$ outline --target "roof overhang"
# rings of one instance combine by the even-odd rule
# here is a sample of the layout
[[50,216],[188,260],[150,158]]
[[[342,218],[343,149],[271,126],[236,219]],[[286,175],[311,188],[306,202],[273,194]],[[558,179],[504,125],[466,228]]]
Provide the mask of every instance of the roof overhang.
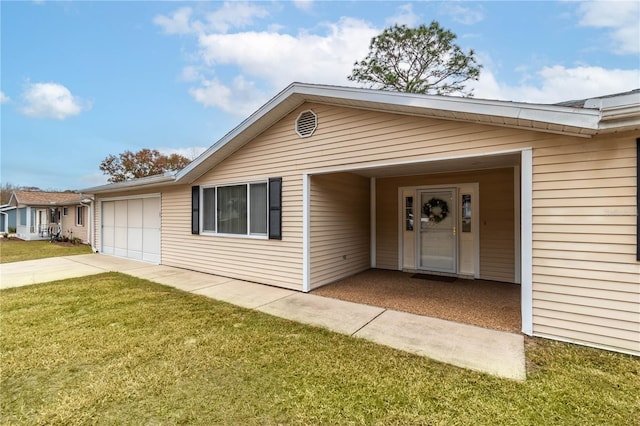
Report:
[[469,122],[584,137],[590,137],[599,131],[600,110],[553,105],[534,104],[455,97],[411,94],[388,91],[297,83],[293,83],[277,95],[213,145],[184,169],[176,174],[176,182],[191,183],[207,171],[222,161],[242,146],[304,103],[317,103],[432,118]]
[[640,129],[640,92],[636,91],[625,95],[585,100],[583,107],[563,105],[535,104],[470,98],[412,94],[388,91],[298,83],[293,83],[279,93],[214,144],[186,167],[178,172],[85,189],[83,192],[104,193],[153,188],[173,184],[190,184],[291,112],[305,103],[317,103],[423,117],[474,123],[588,138],[598,134]]
[[599,125],[600,133],[618,132],[628,130],[634,130],[640,128],[640,92],[636,91],[632,93],[624,94],[619,96],[591,99],[585,101],[585,108],[595,108],[601,111],[601,119]]
[[175,180],[175,173],[168,172],[164,174],[135,179],[127,181],[119,182],[83,189],[79,192],[84,193],[99,194],[106,193],[125,192],[134,189],[136,190],[151,189],[167,185],[173,183]]

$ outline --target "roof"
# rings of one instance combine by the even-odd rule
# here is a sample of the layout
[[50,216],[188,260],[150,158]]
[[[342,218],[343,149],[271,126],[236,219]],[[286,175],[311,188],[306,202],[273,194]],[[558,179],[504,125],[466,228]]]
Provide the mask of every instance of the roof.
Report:
[[56,192],[34,191],[16,190],[12,192],[11,201],[15,200],[15,203],[19,205],[34,205],[43,206],[45,205],[56,206],[76,204],[80,204],[82,200],[87,198],[86,194],[82,195],[78,193]]
[[477,123],[574,136],[587,137],[608,132],[640,129],[640,90],[561,104],[539,104],[447,96],[414,94],[380,90],[299,83],[292,83],[214,144],[185,168],[172,175],[162,175],[85,189],[92,192],[110,192],[134,188],[150,188],[173,183],[190,184],[248,142],[304,103],[310,102],[424,117]]
[[554,104],[554,105],[575,107],[578,108],[594,108],[593,102],[597,100],[603,100],[613,98],[618,98],[623,97],[629,95],[636,95],[636,96],[640,94],[640,89],[635,89],[630,91],[619,93],[606,95],[593,98],[582,99],[578,100],[573,100],[565,101]]

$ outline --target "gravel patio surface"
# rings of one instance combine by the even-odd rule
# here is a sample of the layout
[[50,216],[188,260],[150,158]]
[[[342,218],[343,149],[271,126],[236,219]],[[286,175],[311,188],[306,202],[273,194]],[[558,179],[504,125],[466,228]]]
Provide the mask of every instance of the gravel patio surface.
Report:
[[415,274],[389,270],[372,269],[348,278],[312,291],[313,294],[375,306],[475,325],[488,328],[518,333],[521,331],[520,299],[520,286],[516,284],[504,283],[490,281],[457,279],[451,283],[411,277]]

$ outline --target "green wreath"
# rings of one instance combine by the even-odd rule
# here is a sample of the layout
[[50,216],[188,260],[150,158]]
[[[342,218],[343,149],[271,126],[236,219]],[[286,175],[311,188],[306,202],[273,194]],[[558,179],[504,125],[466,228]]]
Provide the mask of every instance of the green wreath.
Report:
[[445,219],[449,213],[449,209],[446,201],[436,198],[431,198],[428,202],[424,203],[423,208],[423,212],[426,217],[431,221],[438,223]]

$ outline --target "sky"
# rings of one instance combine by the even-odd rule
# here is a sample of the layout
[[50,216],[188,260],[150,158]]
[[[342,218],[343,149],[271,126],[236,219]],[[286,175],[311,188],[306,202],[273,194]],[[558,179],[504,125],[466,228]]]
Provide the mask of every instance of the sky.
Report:
[[640,2],[520,1],[505,2],[312,1],[208,2],[168,1],[72,1],[0,1],[0,182],[5,185],[37,187],[44,190],[77,190],[107,183],[98,166],[108,155],[148,148],[194,158],[292,82],[359,86],[347,79],[355,62],[368,55],[370,39],[394,23],[414,27],[434,21],[457,35],[456,43],[465,51],[473,49],[482,69],[479,81],[468,84],[476,98],[538,103],[552,103],[617,93],[640,88]]

